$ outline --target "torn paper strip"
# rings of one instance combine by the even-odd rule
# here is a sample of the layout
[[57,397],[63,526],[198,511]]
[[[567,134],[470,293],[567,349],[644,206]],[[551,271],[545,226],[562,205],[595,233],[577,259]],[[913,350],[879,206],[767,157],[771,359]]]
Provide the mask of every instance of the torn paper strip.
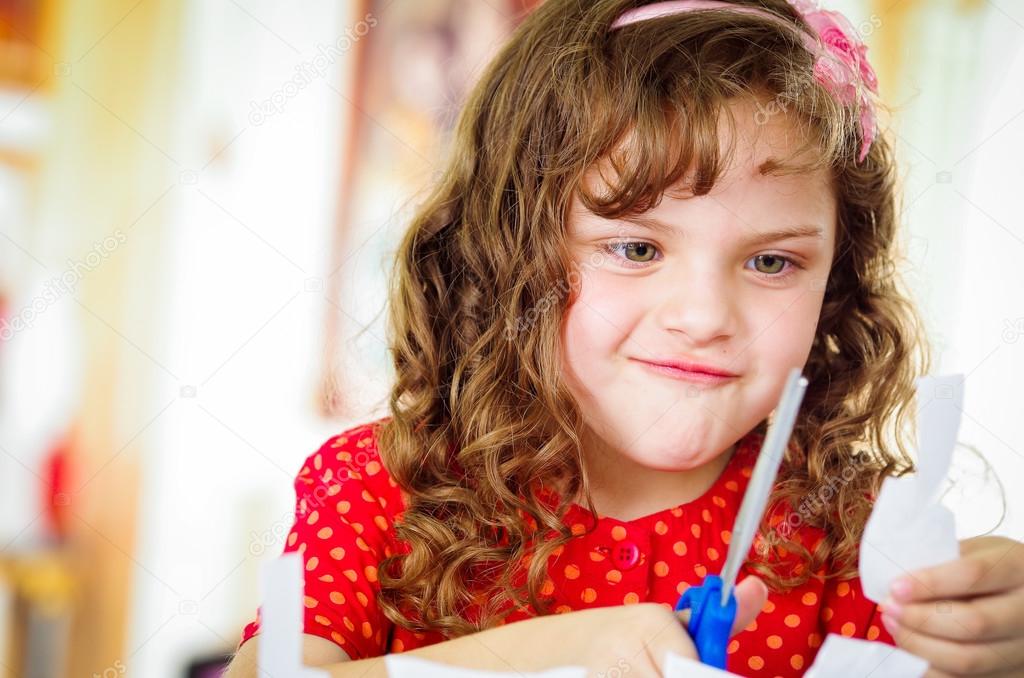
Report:
[[261,676],[272,676],[276,678],[329,678],[329,673],[323,670],[302,666],[303,572],[302,553],[289,552],[263,566],[263,594],[260,641],[258,647],[258,663]]
[[917,379],[918,437],[917,474],[900,478],[886,477],[865,528],[860,549],[859,572],[864,593],[872,601],[881,602],[887,597],[891,583],[896,578],[919,569],[940,564],[958,558],[959,550],[953,514],[939,502],[939,493],[949,468],[958,433],[963,403],[964,376],[960,374],[946,376],[928,376]]

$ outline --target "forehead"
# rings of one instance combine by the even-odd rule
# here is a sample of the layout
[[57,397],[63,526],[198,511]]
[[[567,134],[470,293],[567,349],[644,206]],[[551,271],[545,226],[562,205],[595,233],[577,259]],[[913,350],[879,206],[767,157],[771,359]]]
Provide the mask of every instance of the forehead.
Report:
[[[716,140],[694,139],[691,145],[695,155],[689,170],[676,182],[666,186],[658,206],[649,211],[654,213],[686,208],[678,203],[718,202],[726,208],[740,210],[742,204],[755,205],[784,221],[799,220],[819,222],[828,232],[834,231],[837,206],[833,172],[827,165],[815,166],[816,148],[808,142],[808,130],[794,117],[772,107],[770,100],[745,98],[729,101],[717,119]],[[589,167],[583,177],[584,191],[590,195],[598,196],[611,192],[611,187],[619,188],[633,178],[625,168],[632,167],[650,145],[637,137],[635,130],[630,130],[613,150]],[[706,143],[716,143],[721,164],[707,195],[695,195],[692,188],[699,183],[697,161]],[[573,206],[575,212],[581,208],[580,199],[574,195]]]

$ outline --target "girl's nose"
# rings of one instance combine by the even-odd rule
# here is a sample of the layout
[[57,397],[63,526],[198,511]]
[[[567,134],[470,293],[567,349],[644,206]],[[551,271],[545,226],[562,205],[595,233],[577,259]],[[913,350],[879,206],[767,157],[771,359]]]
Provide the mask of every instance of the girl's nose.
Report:
[[657,322],[665,330],[685,334],[693,345],[706,345],[735,333],[736,318],[735,309],[736,300],[729,288],[729,283],[723,274],[712,272],[703,267],[671,276],[663,281],[663,290],[659,296],[660,302],[656,308]]

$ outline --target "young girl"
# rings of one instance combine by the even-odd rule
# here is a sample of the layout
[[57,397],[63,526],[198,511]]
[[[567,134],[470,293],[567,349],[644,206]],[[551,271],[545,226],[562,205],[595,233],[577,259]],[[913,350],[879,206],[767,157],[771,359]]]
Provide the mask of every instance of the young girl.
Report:
[[[750,676],[802,675],[828,632],[899,644],[933,663],[933,676],[1022,670],[1021,550],[1009,539],[968,540],[961,559],[901,582],[883,610],[864,597],[856,572],[861,533],[883,477],[913,469],[907,451],[916,377],[929,371],[928,348],[895,271],[898,213],[892,148],[875,130],[874,74],[852,29],[840,15],[788,0],[681,1],[646,4],[637,0],[548,0],[524,21],[479,82],[465,106],[446,172],[400,245],[390,306],[390,338],[396,372],[388,416],[335,435],[307,459],[296,480],[297,512],[284,549],[305,557],[305,658],[337,675],[385,675],[380,655],[400,651],[471,668],[525,671],[575,663],[599,675],[657,675],[667,649],[696,657],[684,625],[671,610],[682,591],[722,568],[738,507],[787,372],[796,365],[810,381],[779,481],[737,587],[740,613],[728,651],[728,670]],[[232,676],[254,657],[259,616],[245,629]]]

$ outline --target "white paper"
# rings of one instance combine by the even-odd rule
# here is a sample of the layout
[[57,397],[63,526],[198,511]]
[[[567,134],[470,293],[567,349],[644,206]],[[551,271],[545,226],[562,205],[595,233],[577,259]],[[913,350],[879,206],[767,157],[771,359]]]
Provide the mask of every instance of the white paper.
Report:
[[828,634],[814,661],[805,674],[805,678],[834,678],[840,676],[847,678],[920,678],[928,670],[928,662],[907,652],[884,643],[846,637],[835,634]]
[[738,675],[736,674],[703,664],[694,659],[683,657],[671,651],[667,651],[663,671],[663,678],[720,678]]
[[948,472],[959,429],[963,401],[964,379],[962,373],[945,376],[928,376],[917,379],[918,435],[917,472],[911,476],[886,478],[865,527],[859,558],[859,572],[865,596],[876,603],[887,599],[892,580],[916,570],[944,563],[959,557],[954,515],[938,499],[942,484]]
[[263,599],[261,617],[260,640],[258,647],[258,663],[261,676],[271,676],[275,678],[329,678],[329,673],[323,670],[302,666],[303,594],[304,586],[302,553],[289,552],[267,563],[263,569]]
[[390,654],[385,656],[385,664],[389,678],[586,678],[586,668],[573,666],[548,670],[540,672],[524,673],[516,671],[508,672],[499,672],[468,669],[431,661],[416,657],[399,654]]

